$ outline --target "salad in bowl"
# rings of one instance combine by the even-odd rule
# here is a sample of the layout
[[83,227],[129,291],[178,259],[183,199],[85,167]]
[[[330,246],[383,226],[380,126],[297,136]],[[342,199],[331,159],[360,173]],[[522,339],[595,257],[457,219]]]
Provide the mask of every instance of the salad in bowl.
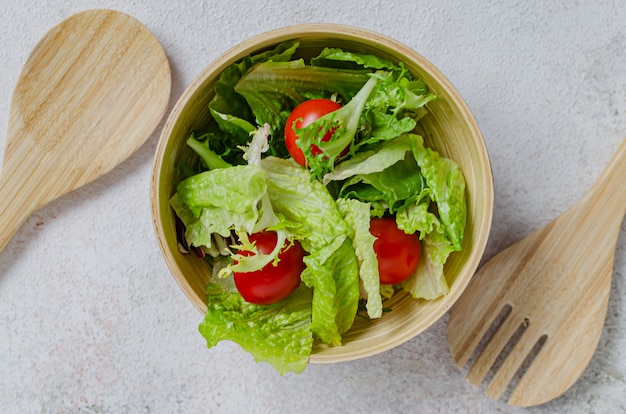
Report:
[[[168,213],[170,238],[162,248],[167,255],[191,264],[193,273],[205,272],[192,291],[205,293],[200,297],[204,318],[198,328],[210,347],[225,339],[237,343],[258,361],[268,362],[280,373],[303,371],[316,354],[343,348],[346,342],[370,341],[366,334],[387,319],[396,324],[414,307],[447,310],[446,298],[457,283],[466,283],[448,275],[448,261],[475,247],[466,240],[473,208],[461,164],[429,145],[433,123],[430,107],[442,99],[425,78],[410,70],[412,64],[374,51],[319,43],[312,47],[307,38],[274,38],[274,43],[258,49],[237,52],[242,56],[224,62],[209,83],[191,89],[206,96],[197,120],[178,130],[177,156],[170,159],[168,188],[160,182],[156,216]],[[183,290],[191,287],[183,270],[184,279]],[[169,136],[177,129],[172,125],[166,125]]]

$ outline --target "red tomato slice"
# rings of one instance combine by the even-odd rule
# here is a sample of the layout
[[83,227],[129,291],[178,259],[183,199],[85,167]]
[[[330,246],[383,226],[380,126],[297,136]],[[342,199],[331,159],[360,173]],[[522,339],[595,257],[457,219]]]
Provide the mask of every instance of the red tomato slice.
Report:
[[[293,129],[298,128],[303,128],[325,115],[335,111],[342,106],[335,101],[320,98],[306,101],[300,104],[292,111],[287,120],[285,127],[285,142],[287,150],[295,161],[301,165],[305,165],[305,158],[303,153],[296,143],[298,137]],[[332,131],[328,131],[321,140],[325,142],[330,140],[332,136]],[[312,145],[311,151],[315,155],[321,153],[319,147]]]
[[377,238],[374,244],[374,248],[378,261],[378,266],[380,281],[383,284],[395,284],[400,283],[410,277],[416,269],[418,264],[421,252],[420,242],[417,234],[407,234],[398,228],[396,222],[393,218],[373,218],[370,224],[370,233]]
[[[277,265],[270,263],[261,269],[253,272],[234,272],[234,282],[239,292],[247,302],[263,305],[275,303],[289,296],[300,284],[300,275],[305,267],[303,260],[305,253],[297,240],[292,245],[280,252],[278,256],[279,260]],[[278,237],[274,231],[266,231],[250,235],[249,240],[256,243],[258,253],[267,254],[271,253],[276,245]],[[242,251],[242,256],[248,256],[254,253]]]

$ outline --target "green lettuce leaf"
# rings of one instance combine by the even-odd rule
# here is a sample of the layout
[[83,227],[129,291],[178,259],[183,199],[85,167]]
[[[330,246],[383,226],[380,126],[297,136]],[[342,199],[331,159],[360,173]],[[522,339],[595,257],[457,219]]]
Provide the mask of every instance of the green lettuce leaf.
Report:
[[317,337],[327,344],[334,346],[341,346],[341,334],[347,331],[353,323],[358,307],[359,294],[358,283],[358,263],[349,238],[344,238],[340,246],[335,250],[333,255],[323,260],[324,254],[311,253],[304,258],[306,267],[301,276],[303,283],[313,288],[311,329]]
[[217,153],[210,148],[209,143],[209,138],[207,135],[206,139],[196,139],[193,133],[187,140],[187,145],[195,151],[198,155],[206,168],[210,170],[214,169],[225,168],[232,166],[223,160]]
[[[322,117],[303,128],[297,130],[298,136],[297,143],[305,155],[307,167],[315,178],[320,179],[326,174],[333,171],[336,162],[346,148],[350,149],[349,154],[353,155],[363,150],[372,149],[372,145],[384,141],[392,140],[414,129],[417,121],[425,114],[424,105],[437,98],[434,94],[428,93],[424,83],[411,80],[409,73],[404,69],[396,73],[380,70],[369,74],[369,79],[354,97],[341,108]],[[313,144],[322,152],[314,155],[311,150]],[[332,134],[332,139],[325,141],[320,140],[328,133]]]
[[370,225],[370,205],[353,199],[345,199],[339,198],[336,203],[350,230],[349,236],[357,258],[359,269],[359,277],[365,294],[366,304],[366,310],[369,317],[373,319],[378,318],[382,316],[382,300],[380,290],[380,282],[378,270],[378,260],[373,246],[376,239],[369,231]]
[[235,92],[235,88],[245,74],[253,67],[261,63],[270,61],[279,62],[288,62],[299,46],[299,42],[290,41],[279,44],[273,49],[257,54],[248,56],[232,64],[223,70],[214,85],[215,95],[209,105],[213,117],[222,130],[238,138],[239,145],[245,142],[249,133],[249,125],[254,122],[254,116],[244,97]]
[[[321,117],[304,128],[296,129],[298,136],[297,144],[302,150],[306,160],[306,164],[311,173],[312,177],[321,180],[323,176],[334,169],[335,162],[344,150],[353,144],[361,122],[361,116],[370,95],[374,89],[378,81],[376,77],[369,77],[367,81],[353,98],[339,109]],[[328,133],[332,133],[332,139],[322,142],[322,138]],[[320,149],[322,153],[314,154],[312,150],[314,146]]]
[[[254,113],[248,104],[245,98],[235,91],[235,87],[246,73],[255,66],[263,62],[286,62],[290,60],[299,46],[299,42],[293,41],[288,41],[280,44],[274,48],[258,54],[247,56],[224,69],[214,85],[214,96],[209,104],[209,110],[215,122],[210,125],[205,145],[229,163],[234,165],[243,163],[238,147],[243,145],[249,140],[249,135],[257,126]],[[282,156],[288,155],[279,138],[270,150],[270,154]]]
[[381,70],[399,70],[399,66],[387,60],[375,55],[365,53],[344,51],[338,48],[324,48],[317,57],[311,59],[311,65],[347,69],[357,69],[361,68]]
[[207,288],[208,309],[204,319],[199,326],[199,330],[206,340],[209,348],[214,347],[219,341],[226,340],[235,342],[252,355],[257,362],[265,361],[269,363],[282,375],[288,372],[300,373],[306,368],[312,348],[313,340],[311,329],[311,290],[302,286],[292,293],[288,299],[268,306],[257,305],[246,302],[236,290],[234,286],[230,286],[225,282],[210,283]]
[[365,175],[380,172],[396,163],[405,159],[407,152],[411,150],[411,146],[406,136],[402,136],[392,140],[388,141],[381,144],[378,149],[360,152],[336,165],[333,171],[326,174],[323,178],[324,185],[332,181],[342,181],[357,175]]
[[378,205],[394,214],[414,204],[423,193],[426,187],[426,182],[411,152],[411,140],[422,138],[416,135],[404,134],[392,140],[382,143],[377,151],[366,151],[357,154],[352,158],[338,164],[334,170],[324,176],[324,182],[337,181],[343,181],[339,194],[342,198],[353,198],[366,202],[371,203],[375,210]]
[[276,62],[270,61],[256,65],[245,74],[234,87],[234,91],[246,100],[253,113],[258,124],[268,123],[271,127],[272,135],[277,136],[282,135],[286,120],[293,108],[303,101],[316,98],[329,98],[334,94],[338,94],[343,100],[347,101],[351,99],[365,83],[368,79],[367,72],[334,69],[310,66],[305,64],[304,60],[295,60],[288,62]]
[[355,148],[368,147],[380,141],[391,140],[403,134],[413,131],[417,123],[427,112],[425,108],[426,104],[436,99],[435,95],[429,92],[423,80],[413,80],[402,64],[402,71],[392,73],[378,72],[374,75],[378,80],[375,89],[369,97],[365,110],[362,115],[362,121],[369,133],[360,135]]
[[425,181],[412,157],[408,157],[404,160],[397,162],[383,171],[369,174],[359,175],[347,180],[341,190],[340,196],[354,198],[367,202],[379,202],[386,206],[389,212],[393,214],[406,208],[410,205],[414,204],[426,185]]
[[276,213],[282,216],[290,223],[298,223],[297,228],[292,229],[293,234],[297,233],[301,245],[308,254],[304,259],[307,267],[301,276],[303,282],[313,289],[312,322],[311,328],[316,336],[326,343],[333,345],[341,345],[341,334],[351,326],[357,311],[359,295],[358,286],[358,269],[356,257],[348,238],[349,230],[340,213],[333,198],[321,183],[311,179],[309,172],[299,166],[292,160],[279,159],[274,157],[267,157],[262,160],[261,164],[267,175],[268,193]]
[[214,207],[236,212],[243,213],[253,209],[266,191],[265,175],[261,167],[250,165],[242,165],[229,168],[223,168],[207,171],[188,178],[179,183],[177,187],[177,192],[181,201],[198,217],[203,208]]
[[419,196],[416,203],[397,213],[396,218],[396,222],[399,228],[408,234],[417,233],[421,239],[431,232],[436,231],[443,232],[442,226],[437,216],[430,211],[430,207],[431,201],[429,188],[425,188]]
[[433,300],[448,293],[449,287],[444,274],[444,265],[450,253],[455,250],[449,240],[441,233],[435,231],[426,235],[421,243],[421,254],[419,263],[417,268],[413,275],[402,284],[403,289],[411,294],[414,298],[419,299]]
[[266,157],[261,160],[261,166],[267,177],[267,191],[276,213],[282,215],[289,223],[298,223],[298,228],[294,229],[294,233],[300,233],[301,244],[306,251],[319,250],[330,246],[323,259],[330,257],[341,244],[348,233],[347,226],[337,209],[334,199],[322,184],[315,181],[311,181],[309,172],[297,164],[291,159],[281,159],[274,157]]
[[[261,167],[252,165],[242,165],[229,168],[223,168],[207,171],[191,176],[178,184],[176,193],[170,200],[171,206],[186,227],[185,236],[189,245],[211,247],[211,234],[216,233],[224,237],[229,237],[232,230],[253,233],[260,217],[259,206],[266,192],[265,174]],[[235,181],[238,185],[232,185]]]
[[421,139],[411,139],[413,153],[428,186],[432,193],[445,234],[452,243],[455,250],[461,249],[466,223],[466,208],[465,181],[462,171],[456,163],[450,159],[443,157],[435,151],[424,146]]

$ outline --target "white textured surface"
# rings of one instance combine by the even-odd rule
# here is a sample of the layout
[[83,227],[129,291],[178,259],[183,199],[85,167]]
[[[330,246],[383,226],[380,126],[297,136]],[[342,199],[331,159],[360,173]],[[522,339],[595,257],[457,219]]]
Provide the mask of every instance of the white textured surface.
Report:
[[[301,413],[378,412],[507,413],[523,412],[484,396],[484,387],[469,386],[453,362],[447,346],[446,317],[418,337],[391,351],[364,360],[334,365],[310,366],[303,374],[280,377],[267,365],[259,365],[234,345],[226,343],[208,351],[196,328],[201,318],[171,278],[153,236],[149,206],[149,176],[160,127],[135,156],[103,178],[51,204],[34,214],[0,255],[0,409],[2,413],[74,412],[97,413],[197,413],[202,412]],[[494,221],[486,258],[560,214],[587,191],[626,132],[626,4],[622,1],[419,1],[235,1],[35,1],[8,0],[0,3],[0,130],[6,131],[12,89],[29,52],[48,29],[74,12],[95,7],[114,8],[129,13],[144,23],[161,41],[171,61],[173,76],[173,102],[206,64],[238,42],[269,29],[303,22],[334,22],[360,26],[394,37],[420,52],[442,70],[465,97],[482,130],[492,159],[496,190]],[[617,251],[612,290],[606,324],[596,354],[579,381],[560,399],[523,413],[626,413],[626,228],[623,224]]]

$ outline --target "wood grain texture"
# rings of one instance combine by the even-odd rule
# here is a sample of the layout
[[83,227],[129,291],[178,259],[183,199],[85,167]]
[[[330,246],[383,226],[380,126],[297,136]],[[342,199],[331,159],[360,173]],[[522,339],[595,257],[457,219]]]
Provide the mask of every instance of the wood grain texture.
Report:
[[156,38],[140,23],[131,16],[112,10],[89,10],[71,16],[50,30],[39,42],[29,56],[20,75],[12,97],[7,140],[0,182],[0,250],[5,246],[18,228],[33,212],[52,200],[93,180],[107,172],[126,159],[139,148],[156,128],[168,107],[171,84],[170,68],[166,55]]
[[480,383],[517,328],[524,324],[524,332],[505,358],[487,388],[487,396],[496,399],[500,398],[526,357],[537,342],[543,337],[546,341],[510,395],[509,404],[519,406],[539,405],[557,397],[567,390],[581,375],[595,351],[603,326],[608,304],[616,243],[626,208],[626,140],[624,140],[600,177],[586,196],[557,219],[506,249],[494,257],[481,268],[452,310],[448,328],[448,337],[452,354],[459,367],[464,366],[473,355],[484,335],[490,331],[492,323],[505,306],[511,306],[510,313],[475,359],[467,378],[473,384]]
[[451,255],[444,270],[451,287],[450,292],[444,297],[434,301],[415,300],[407,294],[397,294],[384,305],[394,310],[375,322],[357,318],[351,329],[342,337],[342,347],[327,347],[320,343],[315,343],[310,363],[333,363],[367,357],[395,347],[418,335],[442,317],[449,309],[464,289],[477,268],[488,238],[493,208],[493,182],[489,158],[479,129],[469,109],[458,93],[440,71],[422,56],[398,42],[376,33],[348,26],[328,24],[305,24],[282,28],[256,36],[237,45],[206,67],[181,96],[165,124],[158,146],[152,173],[151,196],[154,225],[163,255],[174,277],[184,292],[200,312],[205,313],[207,306],[205,294],[210,272],[205,262],[178,252],[174,214],[168,202],[175,190],[177,162],[189,151],[186,142],[192,131],[204,129],[211,118],[208,105],[214,94],[212,86],[225,67],[251,53],[272,47],[283,41],[297,39],[301,42],[299,52],[304,57],[316,56],[325,46],[376,54],[395,62],[402,61],[416,77],[422,77],[439,99],[428,104],[429,114],[422,120],[425,143],[459,164],[465,176],[468,208],[467,225],[462,250]]

